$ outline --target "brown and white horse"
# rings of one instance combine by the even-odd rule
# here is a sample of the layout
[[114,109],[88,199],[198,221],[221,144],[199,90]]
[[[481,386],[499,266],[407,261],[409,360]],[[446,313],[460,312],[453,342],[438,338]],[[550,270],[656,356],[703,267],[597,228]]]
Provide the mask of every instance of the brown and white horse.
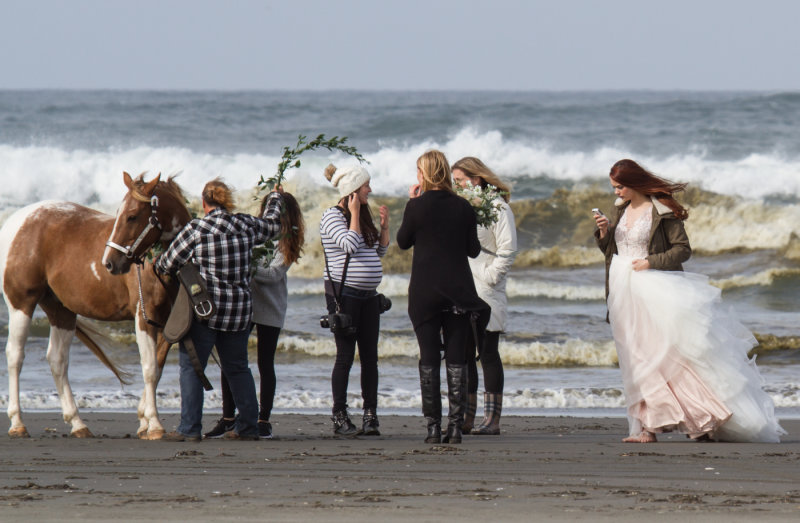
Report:
[[[71,424],[71,435],[78,437],[92,437],[91,433],[79,416],[67,375],[70,343],[75,333],[122,381],[122,375],[78,321],[78,316],[107,321],[134,320],[144,382],[144,390],[138,407],[139,427],[137,434],[144,439],[160,439],[164,430],[158,418],[156,389],[169,345],[159,335],[170,310],[175,291],[174,284],[163,285],[146,261],[141,271],[130,271],[131,264],[142,257],[157,240],[167,245],[191,218],[181,190],[173,180],[160,181],[160,175],[145,184],[141,175],[135,180],[124,172],[124,181],[129,190],[121,204],[116,218],[74,203],[47,201],[30,205],[14,213],[0,229],[0,282],[9,313],[8,341],[6,347],[9,382],[8,414],[11,421],[9,437],[27,437],[28,433],[22,421],[19,397],[19,377],[24,357],[24,348],[35,307],[40,305],[51,324],[47,356],[60,399],[64,422]],[[106,246],[107,241],[117,245],[132,246],[124,255]]]

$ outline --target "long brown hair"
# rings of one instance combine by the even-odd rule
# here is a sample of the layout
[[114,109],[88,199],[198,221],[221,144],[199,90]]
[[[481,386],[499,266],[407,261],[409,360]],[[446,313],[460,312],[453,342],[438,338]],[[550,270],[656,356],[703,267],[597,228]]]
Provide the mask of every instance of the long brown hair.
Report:
[[[369,247],[373,247],[379,239],[379,232],[374,223],[370,208],[368,204],[361,204],[359,215],[359,222],[361,233],[365,243]],[[352,215],[347,204],[348,196],[340,200],[338,204],[342,211],[349,227]]]
[[[284,264],[288,266],[295,262],[300,258],[303,251],[305,224],[301,209],[296,199],[292,194],[283,192],[283,210],[281,216],[281,235],[278,243],[278,247],[284,258]],[[268,194],[262,199],[260,215],[262,216],[265,210]]]
[[510,199],[511,189],[509,185],[500,180],[498,176],[479,159],[475,157],[464,157],[453,164],[451,171],[457,169],[461,170],[467,175],[471,177],[478,177],[481,181],[481,186],[484,187],[488,184],[497,188],[502,194],[502,198],[508,203]]
[[674,193],[682,191],[686,188],[687,183],[675,183],[657,176],[642,167],[634,161],[629,159],[624,159],[615,163],[610,170],[610,178],[615,182],[645,195],[654,197],[673,211],[676,218],[685,221],[688,217],[688,211],[673,197]]

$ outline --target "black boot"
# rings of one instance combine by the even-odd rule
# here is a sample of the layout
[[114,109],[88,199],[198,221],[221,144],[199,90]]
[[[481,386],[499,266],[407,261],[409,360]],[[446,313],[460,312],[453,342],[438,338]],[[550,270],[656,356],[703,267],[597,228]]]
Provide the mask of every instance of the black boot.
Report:
[[448,424],[446,434],[442,440],[444,443],[459,444],[462,440],[462,433],[461,431],[467,406],[467,365],[455,365],[447,364],[448,401],[449,401]]
[[354,436],[358,434],[358,430],[351,421],[346,410],[342,410],[334,413],[331,419],[334,425],[334,434],[342,436]]
[[419,368],[421,392],[422,404],[422,411],[427,423],[427,436],[424,443],[441,443],[441,421],[442,411],[440,385],[439,368],[431,366],[424,365],[420,363]]
[[379,424],[375,409],[365,409],[364,411],[362,427],[361,434],[367,436],[379,436],[380,432],[378,428]]

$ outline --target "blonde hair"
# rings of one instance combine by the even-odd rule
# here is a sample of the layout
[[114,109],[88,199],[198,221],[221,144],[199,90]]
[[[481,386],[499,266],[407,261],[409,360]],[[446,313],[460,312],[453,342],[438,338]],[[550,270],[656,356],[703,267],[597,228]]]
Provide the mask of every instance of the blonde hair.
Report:
[[467,176],[480,178],[483,182],[482,185],[487,184],[491,185],[495,187],[504,194],[502,194],[503,199],[508,203],[510,199],[511,189],[509,185],[501,181],[498,176],[479,159],[475,157],[464,157],[453,164],[451,170],[459,169],[464,172]]
[[445,156],[441,151],[435,150],[429,150],[420,156],[417,161],[417,167],[421,170],[423,179],[421,186],[421,191],[436,190],[444,190],[453,191],[452,184],[450,166]]
[[235,206],[231,189],[218,177],[206,183],[202,192],[202,198],[205,203],[210,206],[220,207],[229,212],[233,211]]

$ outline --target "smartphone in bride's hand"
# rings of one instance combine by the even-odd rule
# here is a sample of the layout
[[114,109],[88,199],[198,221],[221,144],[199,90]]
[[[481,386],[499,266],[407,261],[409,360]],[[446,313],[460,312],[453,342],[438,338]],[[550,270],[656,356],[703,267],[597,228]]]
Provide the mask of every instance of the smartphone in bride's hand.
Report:
[[593,208],[592,211],[593,215],[596,216],[605,216],[603,212],[599,209],[597,208]]

